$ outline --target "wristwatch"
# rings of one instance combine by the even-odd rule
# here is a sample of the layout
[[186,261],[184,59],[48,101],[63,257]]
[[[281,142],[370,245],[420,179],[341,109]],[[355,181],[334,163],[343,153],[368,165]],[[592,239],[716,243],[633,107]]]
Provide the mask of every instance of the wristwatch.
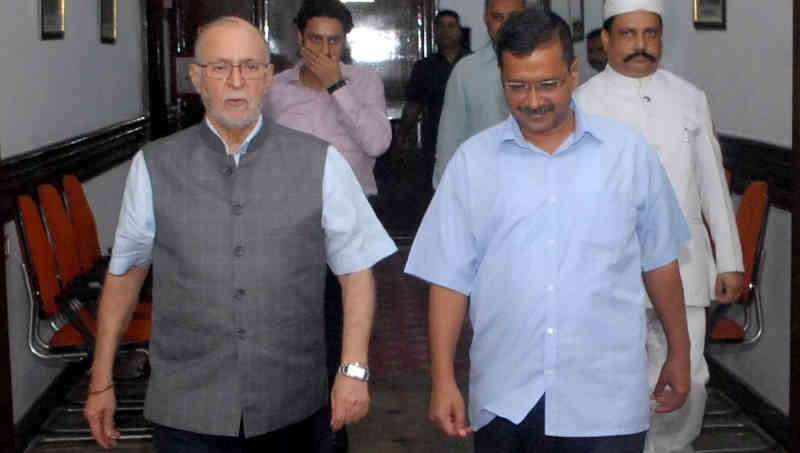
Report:
[[327,88],[328,94],[332,94],[337,90],[345,86],[347,84],[346,83],[345,79],[340,79],[340,80],[336,82],[332,85]]
[[341,364],[338,370],[338,373],[351,378],[363,381],[368,381],[369,377],[369,370],[357,362],[352,363],[345,363]]

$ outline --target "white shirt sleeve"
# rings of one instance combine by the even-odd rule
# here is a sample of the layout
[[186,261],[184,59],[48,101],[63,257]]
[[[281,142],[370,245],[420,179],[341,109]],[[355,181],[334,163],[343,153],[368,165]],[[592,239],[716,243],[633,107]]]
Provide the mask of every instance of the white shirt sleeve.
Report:
[[123,275],[133,266],[144,268],[148,267],[152,261],[152,252],[155,234],[155,223],[151,182],[145,160],[140,150],[133,158],[126,182],[109,268],[110,273],[116,275]]
[[339,275],[367,269],[382,259],[395,252],[397,248],[374,213],[349,165],[336,148],[330,146],[327,151],[323,177],[322,227],[324,231],[328,262],[334,274]]

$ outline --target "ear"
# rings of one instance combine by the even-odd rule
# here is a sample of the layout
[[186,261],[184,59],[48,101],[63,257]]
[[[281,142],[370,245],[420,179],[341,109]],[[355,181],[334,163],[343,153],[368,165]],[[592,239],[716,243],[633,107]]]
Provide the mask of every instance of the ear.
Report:
[[298,47],[300,47],[300,48],[304,47],[304,42],[302,30],[298,29],[297,32],[297,37]]
[[569,68],[569,71],[572,76],[577,80],[579,76],[580,70],[580,62],[579,58],[575,57],[572,63]]
[[270,64],[265,71],[262,88],[262,95],[266,95],[268,92],[272,82],[274,74],[274,68],[273,64]]
[[601,32],[601,39],[603,44],[603,48],[606,53],[608,53],[610,36],[608,32],[604,27]]
[[201,67],[195,63],[191,63],[189,69],[189,73],[190,79],[197,93],[203,93],[203,84],[202,67]]

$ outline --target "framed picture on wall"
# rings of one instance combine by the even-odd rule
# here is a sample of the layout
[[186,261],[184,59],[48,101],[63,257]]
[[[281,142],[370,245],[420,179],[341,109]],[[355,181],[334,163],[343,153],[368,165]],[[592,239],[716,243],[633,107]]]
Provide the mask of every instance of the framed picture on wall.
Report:
[[102,43],[113,44],[116,42],[117,34],[117,0],[99,0],[100,33],[100,39]]
[[694,27],[700,29],[726,29],[726,0],[693,0],[693,11]]
[[574,42],[581,41],[585,38],[584,25],[584,0],[568,0],[568,22],[570,26]]
[[41,24],[41,40],[63,39],[65,30],[64,20],[65,12],[65,0],[41,0],[40,4]]

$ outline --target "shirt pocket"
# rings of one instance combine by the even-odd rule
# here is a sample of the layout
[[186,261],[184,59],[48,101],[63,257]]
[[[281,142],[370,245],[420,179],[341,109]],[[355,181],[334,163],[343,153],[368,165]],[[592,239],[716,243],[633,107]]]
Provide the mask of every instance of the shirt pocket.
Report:
[[585,206],[586,217],[582,219],[582,242],[586,257],[600,259],[610,263],[616,262],[625,252],[635,238],[636,218],[636,210],[628,195],[616,192],[599,194]]

